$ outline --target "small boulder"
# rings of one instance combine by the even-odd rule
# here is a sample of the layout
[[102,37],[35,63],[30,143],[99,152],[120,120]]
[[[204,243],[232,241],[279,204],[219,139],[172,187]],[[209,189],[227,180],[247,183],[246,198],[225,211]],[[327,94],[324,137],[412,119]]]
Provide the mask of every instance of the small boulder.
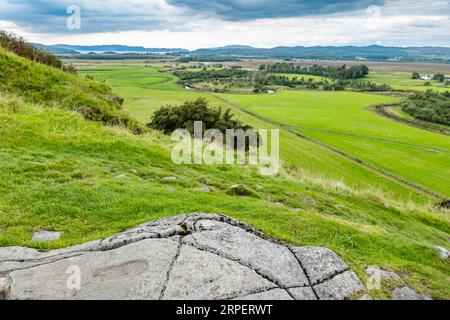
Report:
[[179,181],[179,178],[172,176],[166,176],[168,177],[164,177],[160,180],[165,181],[169,181],[174,182]]
[[450,209],[450,200],[446,200],[442,202],[438,205],[442,208],[449,209]]
[[258,190],[262,190],[265,188],[263,186],[259,185],[255,185],[255,189]]
[[395,272],[382,269],[375,265],[366,268],[366,273],[371,277],[379,277],[380,279],[389,280],[396,280],[400,279],[400,276],[396,273]]
[[194,191],[195,191],[207,193],[211,192],[211,191],[208,187],[204,187],[202,188],[192,188],[189,190]]
[[258,194],[254,191],[242,184],[237,184],[239,185],[234,185],[229,188],[226,192],[227,195],[240,196],[250,197],[259,198]]
[[136,175],[138,174],[138,171],[135,169],[130,169],[130,172]]
[[435,248],[439,251],[439,253],[441,258],[445,260],[449,258],[450,254],[450,251],[443,247],[439,246]]
[[61,236],[61,234],[62,233],[58,232],[41,231],[39,232],[34,233],[32,240],[32,242],[50,242],[59,240]]
[[117,179],[122,179],[127,178],[126,174],[121,174],[115,177]]
[[433,300],[429,297],[424,295],[419,294],[410,288],[406,286],[402,287],[399,287],[395,288],[392,292],[392,300]]

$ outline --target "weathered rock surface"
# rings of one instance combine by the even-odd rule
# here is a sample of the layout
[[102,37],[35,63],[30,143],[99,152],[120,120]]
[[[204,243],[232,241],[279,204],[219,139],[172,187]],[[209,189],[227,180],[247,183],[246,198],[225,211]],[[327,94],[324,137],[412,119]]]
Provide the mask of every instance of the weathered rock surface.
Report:
[[34,233],[32,240],[32,242],[48,242],[55,241],[59,240],[61,235],[60,232],[53,232],[45,231],[42,231]]
[[412,289],[406,286],[403,287],[395,288],[392,293],[392,300],[432,300],[431,298],[424,295],[419,294]]
[[324,300],[341,300],[346,298],[356,293],[361,292],[366,288],[364,286],[353,271],[346,271],[343,273],[341,273],[328,280],[318,284],[313,287],[319,299]]
[[387,280],[396,280],[400,279],[400,276],[396,273],[392,271],[382,269],[375,265],[366,268],[366,272],[369,276],[374,277],[379,277],[380,279]]
[[437,247],[436,247],[439,252],[440,257],[445,260],[449,258],[450,256],[450,251],[443,247],[439,246]]
[[192,188],[189,190],[194,191],[207,193],[211,192],[211,189],[207,187],[204,187],[200,188]]
[[293,252],[302,264],[303,268],[305,269],[306,273],[310,280],[312,285],[322,282],[334,275],[347,270],[348,266],[332,251],[326,248],[310,247],[304,247],[300,248],[292,248]]
[[164,177],[160,180],[165,181],[170,181],[172,182],[179,181],[179,178],[178,177],[170,176],[166,176],[168,177]]
[[18,247],[0,248],[0,299],[176,299],[252,299],[261,300],[290,299],[303,300],[326,299],[345,299],[365,290],[359,279],[337,255],[328,249],[313,247],[289,247],[263,238],[261,234],[250,226],[223,215],[196,213],[149,222],[101,241],[96,241],[65,249],[42,253],[32,249]]
[[237,184],[230,187],[226,192],[227,195],[237,196],[250,197],[259,198],[258,194],[257,193],[246,186],[241,184]]

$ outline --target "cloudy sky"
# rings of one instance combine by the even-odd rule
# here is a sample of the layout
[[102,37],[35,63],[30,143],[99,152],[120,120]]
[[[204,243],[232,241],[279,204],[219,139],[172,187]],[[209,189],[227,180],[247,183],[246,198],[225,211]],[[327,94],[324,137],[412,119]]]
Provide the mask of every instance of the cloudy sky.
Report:
[[304,45],[364,45],[375,44],[401,46],[450,46],[450,0],[125,0],[0,0],[0,28],[16,32],[30,41],[48,44],[115,44],[138,45],[149,47],[180,47],[190,49],[238,44],[264,47]]

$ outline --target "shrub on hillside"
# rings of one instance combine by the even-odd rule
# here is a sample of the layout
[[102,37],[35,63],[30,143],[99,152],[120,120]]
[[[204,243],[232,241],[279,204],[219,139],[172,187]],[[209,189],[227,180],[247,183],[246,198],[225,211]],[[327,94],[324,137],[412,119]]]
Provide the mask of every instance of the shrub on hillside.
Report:
[[[245,131],[248,130],[253,130],[251,126],[245,125],[238,120],[234,119],[230,109],[227,109],[224,113],[221,108],[211,108],[205,98],[199,98],[192,101],[185,101],[181,106],[173,106],[169,105],[161,108],[154,113],[151,122],[147,124],[148,128],[159,130],[166,134],[170,134],[178,129],[187,129],[192,135],[194,132],[194,122],[198,121],[202,121],[203,125],[202,131],[204,132],[209,129],[218,129],[221,133],[225,134],[227,129],[232,129],[236,130],[241,129]],[[258,135],[260,145],[262,143],[261,139]],[[248,146],[246,142],[246,150]]]
[[19,56],[26,58],[34,62],[40,63],[72,73],[76,72],[75,66],[71,64],[65,66],[60,59],[53,55],[42,51],[26,42],[23,38],[15,35],[15,34],[0,30],[0,47],[14,53]]

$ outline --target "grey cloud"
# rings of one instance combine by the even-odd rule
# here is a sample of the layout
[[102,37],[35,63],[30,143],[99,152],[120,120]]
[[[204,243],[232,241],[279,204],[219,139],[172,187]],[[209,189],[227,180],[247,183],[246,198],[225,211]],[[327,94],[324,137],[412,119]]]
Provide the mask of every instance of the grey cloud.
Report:
[[[115,0],[97,1],[78,0],[80,1],[66,0],[0,0],[0,20],[5,20],[12,21],[21,27],[28,31],[40,33],[50,33],[54,34],[63,33],[85,33],[108,32],[135,30],[142,30],[169,29],[172,27],[169,22],[169,18],[176,23],[178,17],[172,17],[156,6],[157,2],[136,0],[128,2],[120,2]],[[66,9],[71,5],[78,5],[81,10],[81,30],[67,30],[66,23],[69,16]]]
[[250,20],[264,18],[294,17],[312,15],[320,15],[364,9],[371,5],[382,5],[385,0],[239,0],[165,0],[165,3],[160,0],[133,0],[129,1],[109,0],[98,1],[92,0],[0,0],[0,20],[14,21],[18,26],[32,32],[49,33],[74,33],[66,29],[67,14],[66,10],[69,5],[79,5],[82,11],[82,28],[79,32],[84,33],[107,32],[134,30],[154,30],[159,29],[180,30],[191,19],[201,19],[201,17],[210,16],[230,21]]
[[184,7],[196,12],[206,12],[230,21],[249,20],[263,18],[299,17],[313,15],[322,15],[354,11],[358,10],[365,9],[372,5],[382,5],[385,0],[323,0],[319,1],[315,0],[280,0],[276,1],[268,0],[168,0],[168,3],[177,6]]

